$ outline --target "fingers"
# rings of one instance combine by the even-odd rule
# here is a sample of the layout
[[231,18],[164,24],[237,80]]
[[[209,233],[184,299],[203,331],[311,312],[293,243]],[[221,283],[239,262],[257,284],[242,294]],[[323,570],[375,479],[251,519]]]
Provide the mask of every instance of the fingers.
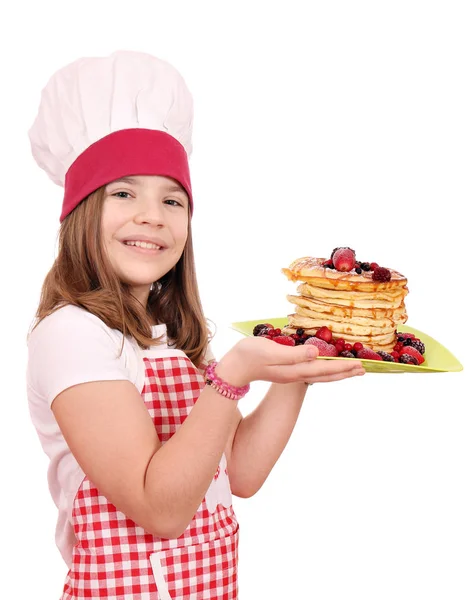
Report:
[[315,382],[320,381],[333,381],[356,375],[364,374],[365,372],[360,361],[355,360],[308,360],[308,361],[292,365],[282,365],[270,368],[270,381],[288,382],[297,381]]
[[350,371],[346,371],[329,375],[325,375],[305,381],[310,384],[314,383],[329,382],[342,380],[347,378],[351,378],[357,376],[357,377],[361,376],[365,374],[365,370],[358,368]]

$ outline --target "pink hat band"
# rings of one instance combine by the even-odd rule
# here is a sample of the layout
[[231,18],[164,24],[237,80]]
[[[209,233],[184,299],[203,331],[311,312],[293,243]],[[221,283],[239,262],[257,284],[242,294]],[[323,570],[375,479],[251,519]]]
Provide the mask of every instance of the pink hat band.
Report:
[[60,222],[83,200],[100,187],[122,177],[138,175],[158,175],[171,178],[180,183],[188,194],[191,215],[193,211],[193,204],[188,157],[184,147],[177,139],[164,131],[140,128],[119,130],[109,134],[92,144],[78,156],[68,169],[65,178],[65,191]]

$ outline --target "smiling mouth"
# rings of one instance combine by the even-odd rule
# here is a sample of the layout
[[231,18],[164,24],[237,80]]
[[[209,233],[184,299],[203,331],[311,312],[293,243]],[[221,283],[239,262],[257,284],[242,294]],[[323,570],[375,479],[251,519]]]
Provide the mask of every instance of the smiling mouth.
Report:
[[136,247],[144,249],[159,250],[163,249],[162,248],[162,247],[156,244],[150,242],[138,241],[127,241],[123,243],[128,246]]

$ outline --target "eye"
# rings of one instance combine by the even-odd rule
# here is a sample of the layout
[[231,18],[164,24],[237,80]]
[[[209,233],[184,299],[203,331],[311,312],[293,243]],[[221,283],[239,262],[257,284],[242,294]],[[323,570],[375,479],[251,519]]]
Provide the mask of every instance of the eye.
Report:
[[119,191],[112,194],[112,196],[114,196],[122,198],[126,198],[131,197],[131,194],[128,192],[123,191]]
[[174,199],[167,199],[166,198],[165,203],[172,206],[183,206],[182,203]]

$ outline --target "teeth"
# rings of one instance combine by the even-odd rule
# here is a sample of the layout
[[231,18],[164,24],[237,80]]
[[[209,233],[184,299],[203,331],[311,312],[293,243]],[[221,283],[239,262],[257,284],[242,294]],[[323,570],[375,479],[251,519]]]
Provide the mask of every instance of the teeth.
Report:
[[161,247],[155,244],[147,242],[139,241],[126,241],[125,244],[131,246],[135,246],[146,249],[160,249]]

